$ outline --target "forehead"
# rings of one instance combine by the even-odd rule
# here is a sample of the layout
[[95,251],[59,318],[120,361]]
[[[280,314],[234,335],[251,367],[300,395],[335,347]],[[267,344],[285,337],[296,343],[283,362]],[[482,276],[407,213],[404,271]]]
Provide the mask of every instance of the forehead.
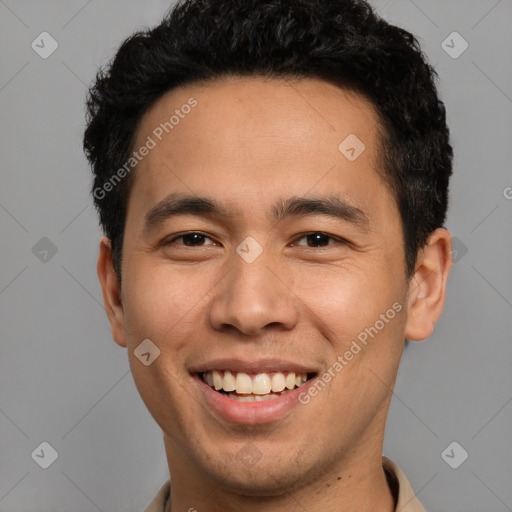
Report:
[[142,118],[137,134],[135,148],[141,147],[151,138],[155,145],[136,167],[133,186],[139,196],[144,197],[149,206],[174,191],[202,194],[209,192],[235,207],[255,201],[263,202],[285,192],[297,196],[305,196],[311,189],[317,194],[335,191],[359,204],[368,202],[378,194],[385,195],[389,192],[379,176],[381,169],[379,125],[378,113],[372,103],[362,96],[325,81],[311,78],[296,80],[272,79],[260,77],[230,77],[176,88],[163,95]]
[[[191,84],[173,89],[157,100],[143,117],[138,130],[139,140],[146,134],[158,131],[155,135],[159,140],[159,134],[178,143],[183,141],[199,143],[205,148],[210,148],[223,139],[227,142],[236,139],[239,144],[245,137],[272,137],[284,142],[303,142],[304,137],[310,137],[312,145],[327,132],[331,132],[332,142],[336,143],[341,136],[356,133],[371,144],[378,128],[379,115],[373,104],[360,94],[337,86],[329,82],[317,78],[295,79],[281,79],[253,76],[249,77],[224,77],[196,84]],[[328,149],[330,140],[324,140],[323,149]],[[201,125],[205,128],[197,131],[197,125]],[[191,103],[197,104],[190,108]]]

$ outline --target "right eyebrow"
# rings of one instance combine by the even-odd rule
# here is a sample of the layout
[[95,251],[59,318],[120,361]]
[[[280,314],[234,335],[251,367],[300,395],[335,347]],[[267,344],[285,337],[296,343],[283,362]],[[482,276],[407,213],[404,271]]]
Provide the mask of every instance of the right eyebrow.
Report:
[[145,223],[144,230],[149,231],[166,220],[173,216],[187,214],[208,217],[229,217],[228,212],[224,206],[212,199],[204,197],[187,195],[179,193],[172,193],[159,202],[148,211],[145,217]]

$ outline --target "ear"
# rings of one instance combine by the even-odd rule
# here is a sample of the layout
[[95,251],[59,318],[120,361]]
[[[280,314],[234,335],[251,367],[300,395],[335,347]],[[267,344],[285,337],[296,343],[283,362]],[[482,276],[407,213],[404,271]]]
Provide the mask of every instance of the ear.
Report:
[[452,239],[450,233],[445,228],[438,228],[431,234],[426,244],[419,252],[415,272],[409,283],[408,300],[408,317],[404,336],[411,341],[420,341],[429,337],[432,333],[435,325],[441,314],[445,300],[447,279],[452,266]]
[[121,298],[121,290],[119,281],[113,267],[111,241],[106,237],[102,237],[99,246],[99,253],[97,265],[97,274],[101,285],[104,305],[110,325],[113,338],[116,343],[122,347],[126,347],[126,332],[124,322],[124,313]]

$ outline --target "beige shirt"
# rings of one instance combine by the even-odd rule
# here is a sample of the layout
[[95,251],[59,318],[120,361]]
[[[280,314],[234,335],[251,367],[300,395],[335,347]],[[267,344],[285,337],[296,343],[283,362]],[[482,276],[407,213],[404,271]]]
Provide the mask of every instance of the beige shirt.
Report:
[[[403,471],[392,461],[388,457],[383,457],[383,466],[388,478],[388,482],[397,502],[396,512],[426,512],[422,505],[416,497]],[[165,506],[170,494],[170,481],[168,480],[161,488],[153,500],[144,512],[165,512]]]

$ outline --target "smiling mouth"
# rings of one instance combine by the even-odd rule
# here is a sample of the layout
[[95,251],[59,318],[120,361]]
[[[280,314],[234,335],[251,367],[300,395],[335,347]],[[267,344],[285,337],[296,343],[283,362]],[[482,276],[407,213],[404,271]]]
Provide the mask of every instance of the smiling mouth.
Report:
[[317,373],[276,372],[253,374],[249,374],[241,372],[236,372],[228,370],[212,370],[198,373],[199,378],[214,390],[234,400],[245,402],[262,401],[276,399],[285,394],[289,393],[305,384],[309,380],[315,377]]

